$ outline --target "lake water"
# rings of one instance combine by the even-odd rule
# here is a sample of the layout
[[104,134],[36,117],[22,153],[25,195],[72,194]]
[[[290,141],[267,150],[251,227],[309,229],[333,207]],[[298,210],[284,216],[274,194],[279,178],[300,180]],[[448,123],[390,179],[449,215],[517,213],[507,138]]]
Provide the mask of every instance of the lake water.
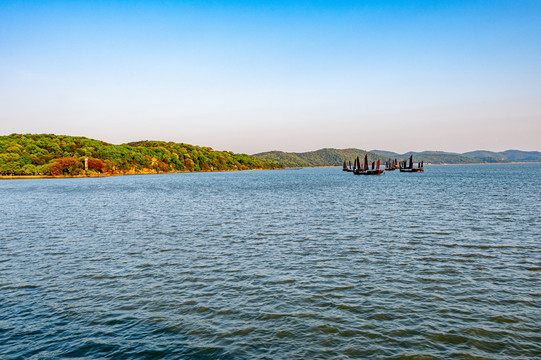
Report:
[[388,173],[381,176],[355,176],[335,168],[267,171],[172,174],[97,178],[0,181],[0,359],[112,358],[117,359],[445,359],[541,359],[541,164],[467,166],[427,166],[422,174]]

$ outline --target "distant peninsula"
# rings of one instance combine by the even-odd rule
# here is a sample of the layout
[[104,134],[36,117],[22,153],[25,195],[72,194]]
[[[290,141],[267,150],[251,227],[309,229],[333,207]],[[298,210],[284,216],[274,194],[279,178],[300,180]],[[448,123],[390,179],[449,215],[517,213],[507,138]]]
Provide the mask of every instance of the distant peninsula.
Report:
[[414,162],[424,161],[425,164],[471,164],[494,163],[527,162],[541,162],[541,152],[537,151],[531,151],[509,150],[501,152],[481,151],[474,151],[460,154],[456,153],[436,151],[410,152],[403,154],[388,151],[378,150],[365,151],[365,150],[352,148],[344,149],[325,148],[318,150],[309,152],[297,153],[277,151],[273,151],[254,154],[255,157],[262,159],[279,163],[286,167],[306,167],[329,166],[341,166],[344,161],[352,161],[358,156],[362,158],[366,152],[370,162],[380,160],[383,162],[390,158],[395,159],[407,159],[412,153]]
[[203,147],[180,143],[157,141],[140,141],[119,145],[82,137],[48,134],[12,134],[7,136],[0,136],[0,173],[3,177],[24,176],[52,177],[101,176],[179,172],[250,170],[282,168],[284,166],[277,162],[248,155],[224,151],[215,151],[209,147]]

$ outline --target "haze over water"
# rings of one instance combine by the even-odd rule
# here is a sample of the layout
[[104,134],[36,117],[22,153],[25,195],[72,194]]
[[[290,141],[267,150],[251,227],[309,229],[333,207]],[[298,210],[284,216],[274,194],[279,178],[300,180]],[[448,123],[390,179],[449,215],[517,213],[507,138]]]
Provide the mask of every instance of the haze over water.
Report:
[[197,173],[70,179],[0,181],[0,359],[86,358],[145,359],[274,359],[445,358],[532,359],[541,357],[541,197],[541,164],[515,164],[511,165],[427,166],[424,174],[387,173],[378,177],[354,176],[337,168],[215,173]]

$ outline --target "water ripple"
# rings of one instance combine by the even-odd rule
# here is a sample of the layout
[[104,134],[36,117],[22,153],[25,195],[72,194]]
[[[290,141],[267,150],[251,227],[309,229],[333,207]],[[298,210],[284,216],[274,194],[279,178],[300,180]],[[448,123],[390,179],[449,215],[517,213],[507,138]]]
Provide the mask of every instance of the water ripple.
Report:
[[0,232],[0,359],[80,358],[173,359],[357,359],[362,358],[417,359],[463,358],[468,359],[541,359],[541,243],[541,207],[540,164],[520,165],[428,167],[419,177],[390,173],[380,177],[354,177],[335,169],[315,169],[228,173],[175,174],[86,179],[0,181],[0,198],[4,199]]

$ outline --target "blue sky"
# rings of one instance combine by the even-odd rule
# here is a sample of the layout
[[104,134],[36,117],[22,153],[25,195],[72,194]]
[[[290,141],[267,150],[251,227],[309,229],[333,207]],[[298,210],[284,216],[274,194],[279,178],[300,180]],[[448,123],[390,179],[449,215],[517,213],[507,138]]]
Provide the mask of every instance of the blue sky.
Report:
[[463,151],[485,149],[498,151],[508,149],[541,150],[541,1],[492,1],[115,1],[0,1],[0,133],[51,133],[86,136],[115,143],[151,139],[182,142],[247,153],[271,150],[308,151],[325,147],[379,149],[401,152],[422,150]]

